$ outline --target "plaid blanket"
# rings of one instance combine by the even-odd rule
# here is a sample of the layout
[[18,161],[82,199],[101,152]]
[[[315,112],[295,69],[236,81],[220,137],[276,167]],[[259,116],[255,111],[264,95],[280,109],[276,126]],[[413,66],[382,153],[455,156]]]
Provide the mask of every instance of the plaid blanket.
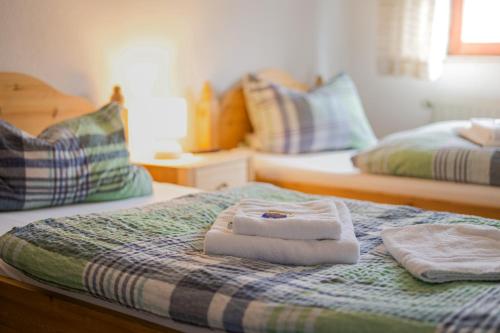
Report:
[[362,152],[353,157],[353,164],[363,171],[370,173],[434,179],[439,180],[500,186],[500,149],[493,147],[482,147],[460,137],[457,132],[459,128],[467,126],[466,122],[446,122],[426,126],[413,130],[397,133],[386,138],[373,148]]
[[59,123],[44,130],[39,136],[35,137],[16,128],[7,122],[0,120],[0,211],[38,208],[82,202],[113,200],[150,194],[152,190],[151,176],[141,167],[131,165],[124,135],[124,130],[120,115],[121,108],[118,104],[112,103],[95,112]]
[[428,284],[415,279],[392,259],[385,251],[380,236],[381,228],[424,223],[470,223],[500,227],[500,221],[469,216],[427,211],[405,206],[392,206],[345,200],[352,213],[356,233],[361,245],[361,260],[356,265],[285,266],[227,256],[206,256],[202,251],[204,235],[220,212],[244,197],[297,202],[313,199],[317,197],[274,187],[270,185],[253,184],[242,188],[221,192],[195,194],[141,208],[111,213],[43,220],[11,231],[0,238],[0,255],[4,261],[34,278],[53,285],[84,293],[145,312],[190,324],[236,332],[490,332],[500,331],[500,282],[457,282],[442,284]]

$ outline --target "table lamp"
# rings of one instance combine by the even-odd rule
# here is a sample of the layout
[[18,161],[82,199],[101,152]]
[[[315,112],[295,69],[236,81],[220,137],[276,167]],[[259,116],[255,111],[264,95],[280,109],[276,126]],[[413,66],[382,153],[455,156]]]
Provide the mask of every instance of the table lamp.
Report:
[[149,105],[151,120],[150,124],[153,140],[154,155],[155,159],[172,159],[179,158],[182,154],[182,148],[178,140],[185,138],[187,134],[187,105],[185,99],[181,98],[151,98]]

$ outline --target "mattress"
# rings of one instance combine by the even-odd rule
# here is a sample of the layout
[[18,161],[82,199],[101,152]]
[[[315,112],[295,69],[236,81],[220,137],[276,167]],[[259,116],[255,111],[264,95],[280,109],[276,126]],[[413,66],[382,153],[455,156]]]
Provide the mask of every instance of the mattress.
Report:
[[363,173],[352,164],[351,157],[357,152],[354,150],[339,151],[294,155],[284,155],[254,152],[253,157],[253,167],[257,178],[273,182],[291,182],[328,187],[335,187],[344,189],[375,192],[396,195],[404,195],[469,204],[491,207],[497,207],[500,200],[500,187],[471,184],[466,184],[415,178],[378,175]]
[[[12,212],[4,212],[0,213],[0,234],[4,234],[14,227],[21,227],[37,220],[54,217],[71,216],[81,214],[108,212],[135,207],[139,207],[185,195],[200,192],[198,189],[171,184],[157,183],[153,183],[153,195],[144,197],[134,198],[123,200],[80,204],[24,211]],[[57,288],[40,283],[28,277],[21,272],[6,263],[0,259],[0,275],[5,276],[61,294],[93,304],[123,313],[183,332],[205,332],[210,331],[205,329],[179,323],[152,315],[141,313],[131,309],[102,300],[85,295]]]

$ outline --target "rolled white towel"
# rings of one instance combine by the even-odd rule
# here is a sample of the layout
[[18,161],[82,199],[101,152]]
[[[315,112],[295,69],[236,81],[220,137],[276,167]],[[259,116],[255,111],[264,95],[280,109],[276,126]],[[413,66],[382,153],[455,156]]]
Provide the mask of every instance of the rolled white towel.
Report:
[[470,120],[471,126],[467,128],[463,128],[459,130],[460,135],[469,140],[477,144],[487,147],[500,147],[500,119],[488,118],[473,118]]
[[282,264],[301,265],[330,264],[352,264],[357,262],[359,258],[359,244],[355,236],[349,210],[343,202],[335,201],[334,203],[342,223],[340,240],[290,240],[256,236],[240,235],[232,232],[232,223],[238,206],[233,206],[222,212],[206,235],[204,247],[207,254],[218,255],[228,255]]
[[330,199],[323,199],[305,202],[293,203],[267,201],[255,199],[243,199],[237,206],[232,229],[235,234],[299,240],[334,239],[339,239],[341,234],[341,225],[336,207],[334,201]]
[[444,225],[440,224],[423,224],[387,229],[381,233],[384,244],[389,253],[407,270],[415,277],[424,281],[434,283],[463,280],[500,280],[500,230],[494,227],[465,224]]

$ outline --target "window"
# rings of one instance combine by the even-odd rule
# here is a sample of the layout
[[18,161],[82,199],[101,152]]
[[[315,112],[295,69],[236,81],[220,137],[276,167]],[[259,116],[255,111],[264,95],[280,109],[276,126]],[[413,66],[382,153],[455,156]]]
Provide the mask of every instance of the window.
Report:
[[500,55],[500,20],[497,15],[500,13],[500,0],[453,0],[452,5],[449,53],[457,55]]

